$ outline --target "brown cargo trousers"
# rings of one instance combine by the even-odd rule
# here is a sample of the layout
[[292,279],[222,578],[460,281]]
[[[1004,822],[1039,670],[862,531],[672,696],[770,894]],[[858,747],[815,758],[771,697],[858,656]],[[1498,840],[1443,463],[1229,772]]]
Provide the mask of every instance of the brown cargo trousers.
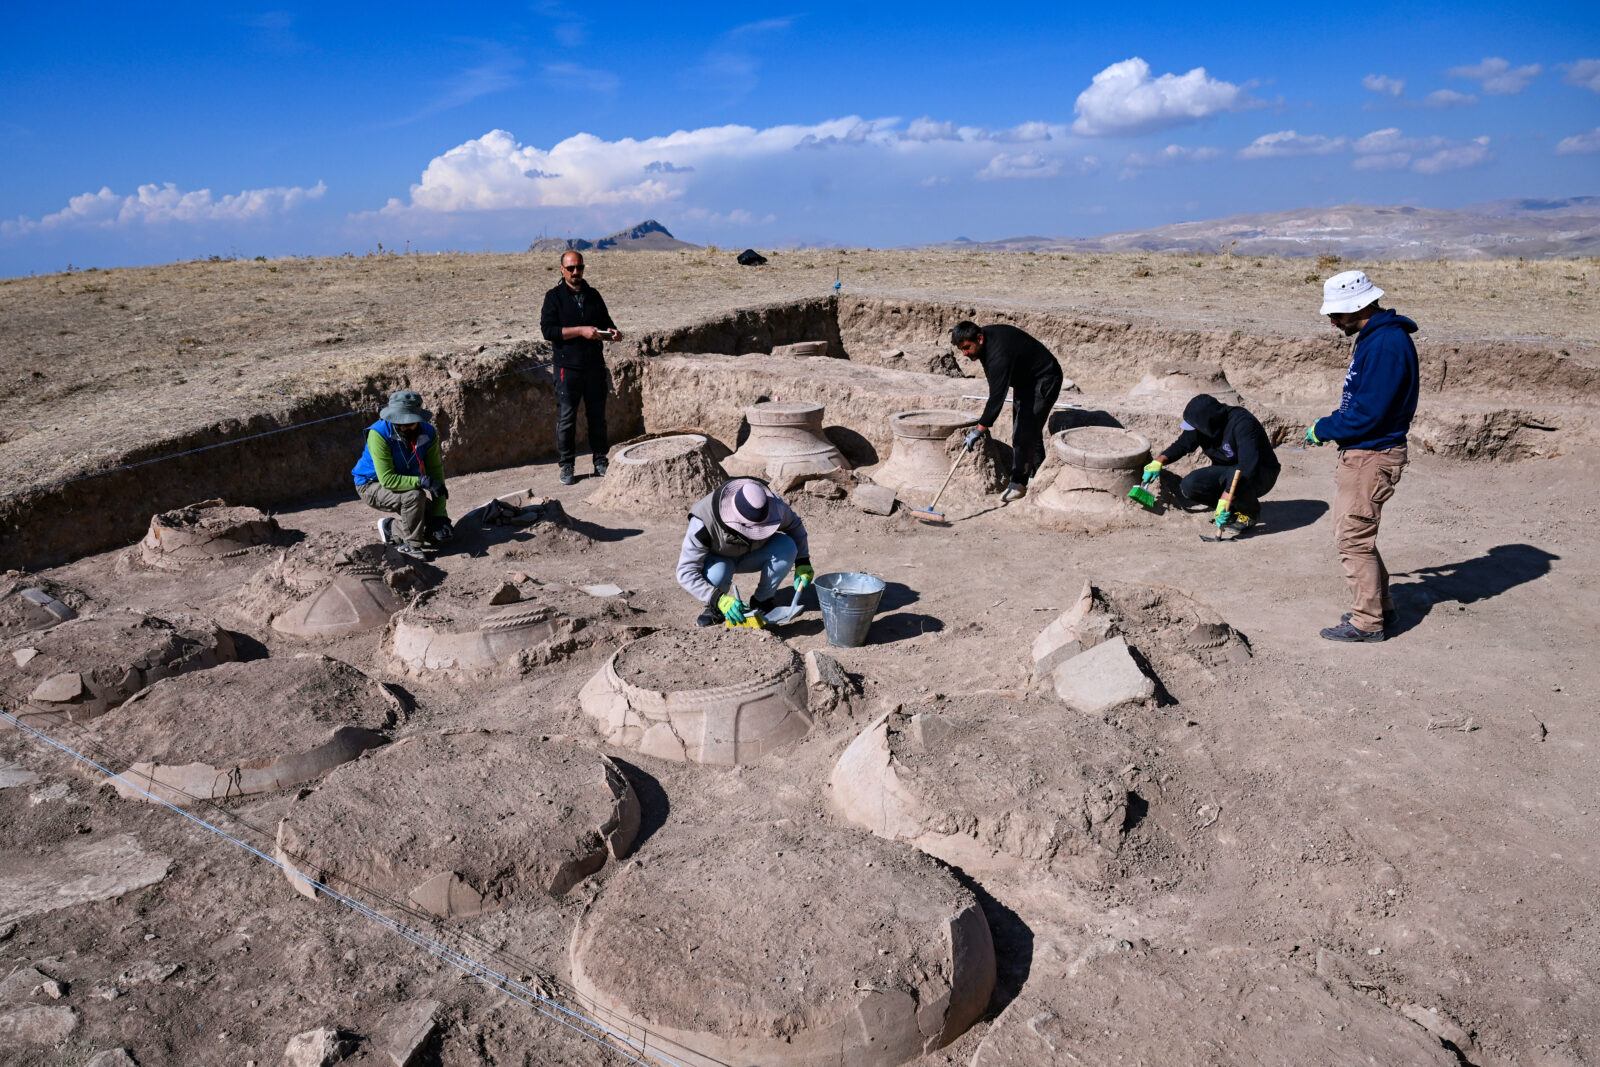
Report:
[[428,494],[420,489],[406,491],[398,493],[387,489],[378,482],[374,481],[356,486],[358,495],[371,507],[381,511],[398,513],[399,517],[394,532],[398,539],[414,547],[421,548],[430,547],[426,532],[426,523],[430,505]]
[[1403,445],[1380,451],[1349,449],[1340,450],[1335,480],[1334,523],[1336,544],[1352,597],[1351,623],[1360,630],[1371,632],[1383,629],[1383,611],[1394,609],[1389,587],[1389,575],[1376,545],[1382,508],[1393,495],[1408,461],[1407,447]]

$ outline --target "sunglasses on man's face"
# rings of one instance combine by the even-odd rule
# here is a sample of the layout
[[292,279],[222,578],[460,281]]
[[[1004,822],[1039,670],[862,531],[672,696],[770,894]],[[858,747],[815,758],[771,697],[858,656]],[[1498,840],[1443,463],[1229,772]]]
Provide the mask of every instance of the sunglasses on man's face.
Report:
[[581,273],[585,270],[584,265],[566,266],[561,269],[569,273]]

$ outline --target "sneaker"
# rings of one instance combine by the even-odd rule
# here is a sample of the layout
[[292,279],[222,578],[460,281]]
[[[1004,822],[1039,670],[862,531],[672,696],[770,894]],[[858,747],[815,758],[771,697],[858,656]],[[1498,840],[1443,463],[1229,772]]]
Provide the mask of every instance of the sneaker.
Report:
[[770,614],[778,606],[776,597],[763,598],[757,597],[753,597],[749,602],[749,607],[755,612],[763,616]]
[[573,464],[568,463],[560,464],[559,471],[559,480],[562,485],[572,485],[576,482]]
[[383,518],[378,521],[378,527],[381,543],[385,544],[389,544],[393,541],[392,530],[393,518]]
[[[1398,614],[1396,609],[1390,608],[1382,611],[1382,620],[1385,631],[1395,625],[1397,621]],[[1352,612],[1347,612],[1341,615],[1340,623],[1349,623],[1353,616]]]
[[1000,499],[1001,503],[1009,503],[1020,499],[1026,496],[1027,492],[1027,487],[1023,484],[1015,482],[1011,482],[1006,490],[1001,494]]
[[1385,640],[1385,631],[1381,630],[1369,632],[1361,630],[1348,621],[1342,621],[1338,626],[1327,628],[1320,631],[1320,636],[1325,639],[1333,641],[1352,643],[1368,643],[1381,642]]
[[1250,516],[1240,513],[1235,512],[1230,514],[1228,525],[1236,527],[1241,532],[1250,528],[1254,525],[1254,521]]
[[391,545],[392,550],[404,557],[420,561],[425,561],[429,558],[423,549],[406,542],[398,542]]
[[609,464],[607,458],[601,457],[594,460],[593,472],[595,477],[600,478],[604,478],[608,472]]
[[697,617],[695,621],[698,627],[710,627],[718,625],[724,621],[722,613],[716,609],[714,605],[708,605]]

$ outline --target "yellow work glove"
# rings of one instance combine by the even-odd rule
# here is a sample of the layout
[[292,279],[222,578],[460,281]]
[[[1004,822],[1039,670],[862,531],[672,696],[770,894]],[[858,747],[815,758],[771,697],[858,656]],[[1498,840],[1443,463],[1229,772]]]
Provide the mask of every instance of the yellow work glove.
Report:
[[1150,463],[1144,466],[1141,484],[1147,486],[1158,479],[1160,472],[1164,469],[1164,464],[1158,460]]
[[736,597],[730,594],[724,594],[717,600],[717,607],[727,621],[735,626],[743,623],[746,617],[747,605]]
[[794,586],[797,591],[814,582],[815,574],[813,567],[808,563],[797,563],[794,569]]

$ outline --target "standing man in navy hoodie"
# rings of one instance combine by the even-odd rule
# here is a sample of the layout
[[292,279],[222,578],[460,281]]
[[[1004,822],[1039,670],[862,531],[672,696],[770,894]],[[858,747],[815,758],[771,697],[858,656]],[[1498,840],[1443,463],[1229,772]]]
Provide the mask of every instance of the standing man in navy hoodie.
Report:
[[602,477],[606,474],[608,442],[605,406],[609,383],[602,342],[619,340],[622,335],[613,322],[602,296],[584,280],[585,263],[581,252],[567,251],[561,257],[560,264],[563,280],[546,293],[541,313],[541,334],[552,344],[557,398],[557,444],[560,482],[564,485],[574,484],[575,434],[578,404],[584,405],[595,476]]
[[1418,402],[1419,362],[1411,336],[1418,328],[1414,322],[1376,303],[1385,294],[1360,271],[1345,271],[1325,282],[1322,312],[1336,328],[1356,338],[1338,410],[1317,420],[1305,433],[1306,443],[1317,446],[1333,440],[1339,448],[1333,516],[1337,546],[1353,600],[1352,609],[1338,625],[1321,630],[1322,638],[1344,642],[1382,642],[1395,614],[1387,571],[1376,544],[1382,508],[1392,495],[1408,462],[1407,435]]

